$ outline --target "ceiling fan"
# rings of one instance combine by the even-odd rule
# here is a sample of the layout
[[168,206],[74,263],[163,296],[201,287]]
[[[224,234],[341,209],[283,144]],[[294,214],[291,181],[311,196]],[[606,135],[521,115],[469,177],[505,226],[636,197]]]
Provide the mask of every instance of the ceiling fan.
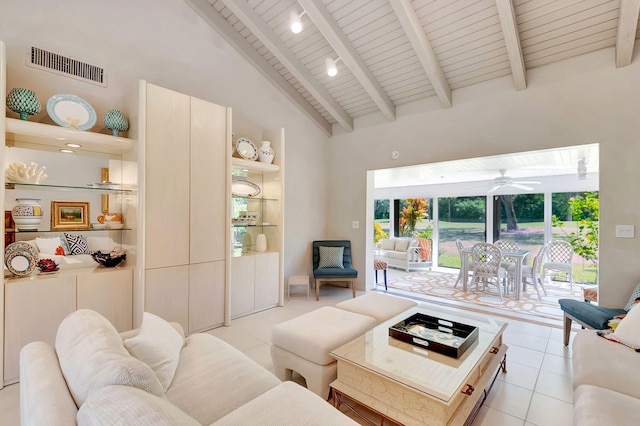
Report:
[[488,190],[488,194],[494,192],[500,188],[509,186],[512,187],[530,191],[535,188],[526,185],[533,184],[539,184],[542,182],[536,181],[515,181],[510,177],[506,175],[506,170],[501,168],[500,172],[501,176],[494,179],[494,186]]

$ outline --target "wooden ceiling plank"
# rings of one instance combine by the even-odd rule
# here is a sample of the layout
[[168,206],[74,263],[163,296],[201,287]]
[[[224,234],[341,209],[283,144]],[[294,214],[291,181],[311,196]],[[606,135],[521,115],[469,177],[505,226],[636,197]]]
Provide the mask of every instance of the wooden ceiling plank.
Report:
[[288,81],[263,58],[227,21],[207,0],[187,0],[187,2],[193,9],[197,13],[213,28],[260,72],[278,89],[283,93],[315,124],[328,135],[332,135],[332,124],[327,120],[301,96],[301,94],[290,85]]
[[525,89],[527,85],[526,78],[526,71],[523,57],[515,14],[513,6],[512,0],[496,0],[496,4],[504,37],[505,42],[510,65],[515,86],[517,90],[521,90]]
[[[223,0],[225,4],[232,12],[241,21],[249,28],[278,59],[307,89],[318,101],[325,109],[331,113],[340,125],[349,131],[353,131],[353,120],[317,81],[307,69],[303,67],[293,53],[291,53],[280,39],[275,35],[271,29],[251,7],[246,1],[241,1]],[[202,2],[207,0],[187,0],[191,3]]]
[[452,96],[451,89],[442,70],[434,51],[426,35],[423,27],[420,23],[410,0],[397,0],[390,3],[406,33],[412,46],[433,86],[442,105],[448,108],[452,106]]
[[320,0],[298,0],[298,2],[342,60],[342,61],[351,71],[356,78],[378,107],[382,114],[389,120],[395,120],[395,107],[390,99],[343,32]]
[[638,19],[640,11],[640,0],[621,0],[620,5],[620,16],[617,30],[616,45],[616,67],[623,67],[631,64],[633,53],[636,34],[638,27]]

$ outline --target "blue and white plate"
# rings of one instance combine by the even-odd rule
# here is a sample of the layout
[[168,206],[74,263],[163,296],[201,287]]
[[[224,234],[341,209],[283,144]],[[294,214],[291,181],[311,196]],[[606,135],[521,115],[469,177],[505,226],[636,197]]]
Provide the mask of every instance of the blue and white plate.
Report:
[[251,198],[257,196],[261,192],[260,188],[257,184],[241,179],[232,179],[232,195],[238,197],[247,198]]
[[75,95],[67,94],[57,94],[48,99],[46,106],[48,115],[52,118],[55,123],[63,127],[74,128],[82,130],[89,130],[96,124],[96,113],[92,106],[84,100]]

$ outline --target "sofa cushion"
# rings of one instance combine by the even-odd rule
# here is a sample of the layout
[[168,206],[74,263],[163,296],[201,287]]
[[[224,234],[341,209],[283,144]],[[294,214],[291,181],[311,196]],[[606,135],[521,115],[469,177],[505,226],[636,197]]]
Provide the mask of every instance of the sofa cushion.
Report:
[[111,425],[162,426],[195,426],[200,424],[177,407],[165,400],[136,388],[115,385],[117,386],[107,386],[92,393],[80,409],[76,418],[78,426]]
[[55,346],[61,369],[76,405],[80,407],[88,397],[91,392],[108,385],[118,384],[136,387],[158,396],[163,395],[163,389],[152,369],[147,365],[131,356],[126,350],[118,333],[111,323],[95,311],[87,309],[82,309],[68,315],[59,326],[56,337]]
[[407,252],[405,251],[401,252],[397,251],[390,251],[386,253],[386,254],[389,259],[396,259],[403,260],[403,261],[407,259]]
[[624,317],[619,323],[612,334],[608,336],[614,340],[635,349],[640,349],[640,309],[637,304],[624,316]]
[[383,239],[381,243],[381,249],[386,250],[394,250],[395,248],[396,240],[394,239]]
[[579,386],[586,384],[602,387],[640,399],[640,355],[627,347],[599,336],[595,330],[581,330],[576,333],[573,344],[573,384],[575,389]]
[[574,424],[582,426],[597,426],[612,425],[621,426],[638,424],[637,416],[640,409],[640,399],[635,398],[607,389],[595,386],[587,385],[581,385],[574,391]]
[[319,246],[319,262],[318,269],[329,268],[337,268],[344,269],[343,261],[344,251],[344,247],[331,247]]
[[241,425],[246,426],[281,425],[358,425],[358,424],[313,393],[307,389],[293,382],[289,381],[281,384],[246,404],[214,423],[214,425]]
[[405,252],[408,250],[410,241],[409,239],[397,239],[395,245],[395,251]]
[[337,308],[360,314],[369,316],[375,318],[378,324],[383,322],[417,305],[417,302],[403,298],[375,292],[371,292],[364,295],[341,302],[336,305]]
[[181,352],[180,361],[173,380],[165,395],[169,401],[202,424],[208,425],[281,383],[273,374],[227,343],[211,335],[199,333],[187,337],[185,346]]
[[167,390],[173,378],[180,359],[180,352],[184,344],[184,337],[169,323],[163,319],[155,315],[144,311],[142,324],[139,333],[134,337],[124,340],[125,347],[131,355],[150,366],[158,378],[164,390]]

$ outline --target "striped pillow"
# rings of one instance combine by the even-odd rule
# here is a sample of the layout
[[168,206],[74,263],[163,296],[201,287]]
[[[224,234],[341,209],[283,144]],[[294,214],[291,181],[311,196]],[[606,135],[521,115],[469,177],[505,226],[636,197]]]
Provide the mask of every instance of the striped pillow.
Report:
[[344,247],[331,247],[319,246],[319,264],[318,268],[337,268],[344,269],[343,262],[343,257]]

